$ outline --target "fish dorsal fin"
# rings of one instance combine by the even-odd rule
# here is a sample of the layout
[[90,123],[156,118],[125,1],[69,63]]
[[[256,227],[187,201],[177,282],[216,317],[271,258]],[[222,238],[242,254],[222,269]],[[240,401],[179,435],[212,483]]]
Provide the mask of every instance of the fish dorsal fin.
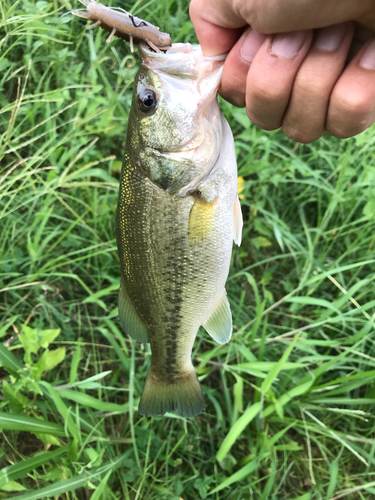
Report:
[[234,202],[233,219],[233,238],[235,243],[239,246],[241,245],[242,234],[243,220],[241,208],[239,199],[238,195],[236,195],[235,204]]
[[145,324],[140,318],[127,293],[123,285],[122,284],[119,293],[119,298],[118,302],[119,314],[120,321],[124,331],[131,337],[138,342],[143,343],[149,343],[148,331]]
[[202,325],[206,330],[209,334],[217,343],[222,344],[229,342],[232,332],[232,317],[230,308],[229,303],[227,299],[225,289],[224,289],[223,293],[218,301],[215,306],[207,320]]

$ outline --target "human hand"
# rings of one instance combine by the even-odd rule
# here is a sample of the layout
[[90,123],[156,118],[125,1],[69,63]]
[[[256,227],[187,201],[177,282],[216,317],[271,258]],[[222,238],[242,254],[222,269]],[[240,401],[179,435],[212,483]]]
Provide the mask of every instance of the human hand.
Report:
[[[326,130],[336,137],[345,138],[353,136],[363,131],[375,122],[375,38],[371,39],[375,28],[375,0],[282,0],[191,0],[190,13],[204,55],[214,55],[229,52],[224,67],[219,93],[230,102],[240,107],[244,106],[251,121],[265,130],[272,130],[281,127],[287,136],[299,142],[307,143],[318,139]],[[354,53],[354,56],[348,64],[348,56]]]

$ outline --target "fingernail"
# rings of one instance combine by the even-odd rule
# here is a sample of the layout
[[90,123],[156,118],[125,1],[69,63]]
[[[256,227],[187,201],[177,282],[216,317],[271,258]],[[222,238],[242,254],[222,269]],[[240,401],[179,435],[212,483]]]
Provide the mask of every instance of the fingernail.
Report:
[[306,31],[294,31],[296,32],[284,33],[276,34],[273,39],[272,46],[271,50],[272,54],[283,58],[290,59],[294,58],[300,50],[306,38]]
[[359,63],[362,68],[367,69],[374,70],[375,68],[375,40],[374,38],[369,44],[361,58]]
[[256,54],[262,45],[266,37],[266,36],[250,28],[250,29],[246,31],[243,35],[243,41],[242,45],[240,49],[240,54],[243,60],[247,62],[252,62]]
[[324,28],[318,30],[315,39],[314,43],[314,47],[322,50],[331,52],[337,50],[341,43],[346,33],[347,25],[342,23]]

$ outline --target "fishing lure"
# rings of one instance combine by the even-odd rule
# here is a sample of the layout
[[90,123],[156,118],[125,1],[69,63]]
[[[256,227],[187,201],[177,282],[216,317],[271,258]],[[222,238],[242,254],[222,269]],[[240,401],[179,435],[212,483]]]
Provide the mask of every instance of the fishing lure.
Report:
[[86,7],[86,11],[76,10],[72,10],[71,13],[87,20],[93,21],[93,24],[87,26],[87,29],[93,29],[99,26],[109,32],[110,34],[106,41],[108,44],[115,35],[130,42],[131,51],[134,52],[133,43],[145,42],[153,51],[159,53],[167,50],[171,45],[171,38],[169,34],[160,31],[158,27],[151,24],[125,11],[121,12],[97,2],[94,0],[78,0]]

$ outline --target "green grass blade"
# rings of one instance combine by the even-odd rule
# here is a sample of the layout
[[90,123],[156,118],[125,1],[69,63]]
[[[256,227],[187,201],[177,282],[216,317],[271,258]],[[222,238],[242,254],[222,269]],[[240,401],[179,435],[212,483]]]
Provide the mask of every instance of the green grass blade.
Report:
[[14,497],[18,500],[38,500],[44,498],[49,498],[58,496],[85,486],[88,481],[92,482],[99,479],[104,475],[117,469],[125,459],[127,454],[124,454],[112,462],[89,472],[85,472],[72,478],[58,482],[34,492],[30,492],[24,495]]
[[46,382],[42,382],[38,383],[47,390],[56,407],[57,411],[59,412],[63,419],[65,423],[66,427],[73,438],[75,438],[79,443],[80,437],[80,433],[69,412],[58,391],[56,391],[52,385]]
[[7,483],[10,481],[16,480],[21,478],[34,469],[44,464],[50,463],[51,460],[57,460],[68,452],[68,446],[63,446],[53,451],[47,451],[39,453],[28,459],[20,461],[20,462],[10,466],[4,468],[0,470],[0,489]]
[[64,429],[61,425],[50,422],[43,420],[30,417],[19,414],[15,414],[0,412],[0,428],[3,429],[19,431],[34,432],[46,434],[50,434],[55,436],[67,437]]
[[1,342],[0,345],[0,363],[1,363],[5,366],[9,366],[12,370],[16,371],[21,370],[23,369],[23,365]]
[[99,400],[93,397],[82,392],[77,391],[68,389],[62,389],[57,391],[60,396],[75,402],[81,405],[101,411],[106,412],[122,412],[128,411],[129,406],[128,402],[122,405],[117,404]]
[[280,360],[276,364],[270,371],[266,378],[262,383],[261,388],[264,393],[267,393],[271,386],[274,381],[285,364],[297,341],[299,336],[297,335],[283,354]]
[[262,408],[262,404],[259,402],[254,404],[246,410],[242,416],[234,423],[229,432],[223,441],[217,453],[216,457],[218,461],[222,461],[243,431],[252,420],[258,415]]
[[218,492],[239,481],[240,481],[246,477],[248,477],[251,473],[255,471],[258,466],[257,460],[253,460],[243,467],[238,471],[225,480],[218,486],[208,493],[211,495]]

